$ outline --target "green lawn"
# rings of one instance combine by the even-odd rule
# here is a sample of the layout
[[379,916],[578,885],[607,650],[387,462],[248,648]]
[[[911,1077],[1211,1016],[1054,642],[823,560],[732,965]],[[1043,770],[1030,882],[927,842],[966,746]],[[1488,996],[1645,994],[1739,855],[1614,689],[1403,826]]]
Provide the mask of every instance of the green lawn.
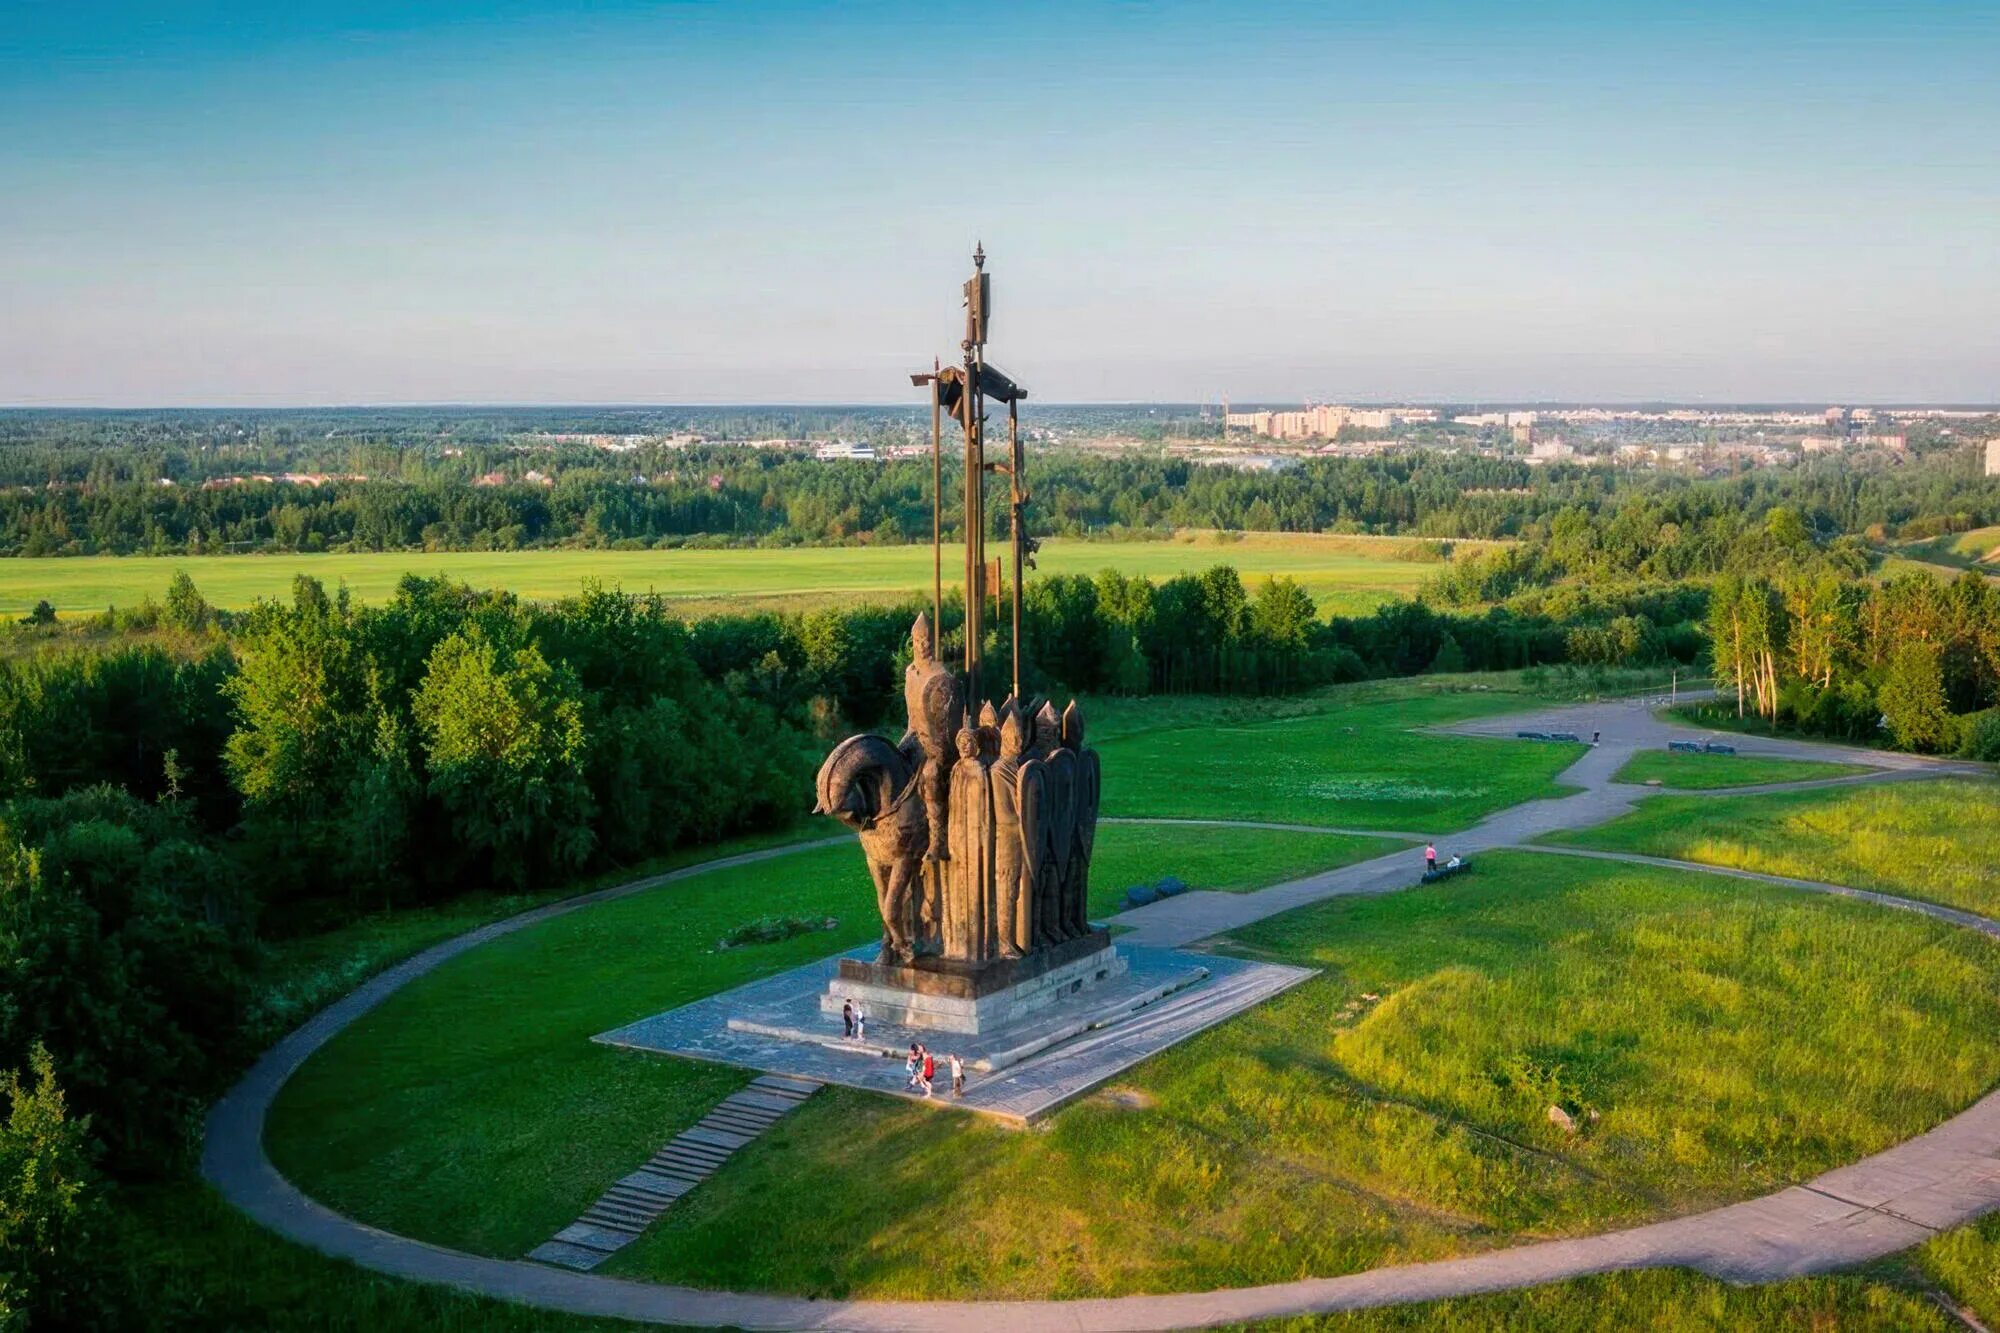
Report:
[[[1131,1097],[1085,1099],[1026,1134],[840,1089],[824,1093],[735,1159],[609,1265],[623,1275],[716,1286],[886,1297],[1058,1296],[1239,1286],[1432,1258],[1538,1236],[1595,1231],[1773,1189],[1902,1140],[1968,1104],[2000,1078],[2000,962],[1990,941],[1927,920],[1855,903],[1674,872],[1498,853],[1466,879],[1381,897],[1338,899],[1261,923],[1239,934],[1241,948],[1324,969],[1317,979],[1149,1061],[1122,1080]],[[1568,1104],[1587,1126],[1571,1139],[1544,1115],[1552,1100]]]
[[1100,831],[1091,869],[1090,911],[1095,918],[1120,911],[1126,888],[1174,874],[1192,889],[1226,892],[1249,892],[1335,867],[1406,849],[1414,845],[1397,839],[1328,833],[1260,831],[1193,825],[1103,825]]
[[1455,688],[1436,682],[1338,691],[1299,704],[1300,712],[1270,716],[1247,706],[1233,722],[1221,701],[1195,701],[1181,717],[1173,699],[1157,699],[1129,717],[1113,708],[1105,728],[1090,709],[1094,740],[1102,755],[1105,812],[1120,815],[1230,818],[1422,832],[1449,832],[1467,827],[1486,815],[1523,801],[1563,794],[1553,778],[1585,752],[1583,746],[1422,734],[1412,729],[1519,709],[1531,696],[1503,690]]
[[[932,557],[928,545],[874,547],[631,551],[555,550],[492,552],[227,555],[196,557],[92,556],[0,559],[0,616],[17,617],[45,597],[61,611],[97,611],[162,596],[175,570],[185,568],[212,605],[240,608],[261,597],[287,596],[293,575],[306,571],[332,588],[344,581],[357,600],[386,601],[403,574],[446,575],[481,588],[505,588],[544,601],[576,594],[585,578],[634,592],[653,590],[673,598],[735,606],[747,599],[848,599],[924,593],[931,587]],[[1323,612],[1363,613],[1386,601],[1412,593],[1436,565],[1404,557],[1420,546],[1410,539],[1267,533],[1241,534],[1188,533],[1169,541],[1045,541],[1036,559],[1041,574],[1094,574],[1106,568],[1161,578],[1230,563],[1253,585],[1273,574],[1291,575],[1312,594]],[[1468,551],[1484,544],[1456,543]]]
[[1893,553],[1907,560],[1962,569],[1981,564],[2000,565],[2000,526],[1990,526],[1921,541],[1905,543],[1893,548]]
[[1740,797],[1727,800],[1664,795],[1647,800],[1631,813],[1599,828],[1551,835],[1547,841],[1604,850],[1627,851],[1880,890],[2000,917],[2000,783],[1975,780],[1940,780]]
[[[639,1058],[588,1042],[597,1032],[864,941],[877,933],[873,897],[857,847],[844,845],[701,875],[652,892],[581,910],[482,946],[400,991],[315,1056],[283,1090],[268,1129],[268,1146],[281,1169],[322,1200],[388,1229],[488,1253],[517,1257],[571,1220],[607,1184],[749,1077],[718,1066]],[[1380,839],[1228,829],[1106,825],[1099,834],[1093,906],[1107,911],[1128,884],[1173,873],[1201,887],[1242,887],[1274,882],[1392,850],[1400,844]],[[762,915],[837,916],[841,929],[716,954],[710,947],[730,927]]]
[[1851,776],[1870,771],[1863,766],[1823,761],[1800,761],[1753,757],[1659,751],[1637,753],[1614,777],[1617,782],[1639,784],[1656,781],[1669,788],[1703,790]]
[[1751,1287],[1737,1287],[1682,1270],[1648,1270],[1591,1277],[1517,1291],[1344,1314],[1279,1321],[1254,1326],[1262,1333],[1314,1330],[1318,1333],[1389,1333],[1393,1330],[1420,1330],[1424,1333],[1492,1333],[1496,1330],[1530,1330],[1534,1333],[1603,1333],[1607,1330],[1647,1330],[1651,1333],[1736,1333],[1740,1330],[1765,1330],[1789,1333],[1960,1333],[1961,1328],[1921,1292],[1869,1276],[1851,1275],[1799,1279]]

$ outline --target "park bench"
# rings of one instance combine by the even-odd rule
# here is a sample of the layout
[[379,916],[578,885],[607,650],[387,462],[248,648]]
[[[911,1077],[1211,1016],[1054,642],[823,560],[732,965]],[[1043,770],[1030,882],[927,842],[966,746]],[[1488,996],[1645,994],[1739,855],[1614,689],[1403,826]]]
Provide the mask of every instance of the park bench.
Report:
[[1550,739],[1547,733],[1537,731],[1521,730],[1516,733],[1517,739],[1543,741]]
[[1571,732],[1550,733],[1547,739],[1555,742],[1570,743],[1581,743],[1581,739],[1578,734]]
[[1672,752],[1685,753],[1703,753],[1703,743],[1690,741],[1670,741],[1667,748]]
[[1472,864],[1469,858],[1462,858],[1453,863],[1440,864],[1436,869],[1426,871],[1421,877],[1421,882],[1428,883],[1451,877],[1469,870]]
[[1737,752],[1733,745],[1718,743],[1708,743],[1703,748],[1705,753],[1712,754],[1734,756]]
[[1132,886],[1125,891],[1123,907],[1127,909],[1148,905],[1188,891],[1190,886],[1184,881],[1170,874],[1153,884]]

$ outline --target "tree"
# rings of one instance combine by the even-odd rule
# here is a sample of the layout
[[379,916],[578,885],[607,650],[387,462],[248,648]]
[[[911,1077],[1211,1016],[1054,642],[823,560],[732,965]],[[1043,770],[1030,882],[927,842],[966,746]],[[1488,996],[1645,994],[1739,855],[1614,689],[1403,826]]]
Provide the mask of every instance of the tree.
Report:
[[188,631],[201,630],[213,616],[212,610],[201,595],[189,575],[183,570],[175,570],[165,595],[164,617],[169,625]]
[[1896,649],[1888,673],[1877,695],[1882,715],[1892,737],[1901,748],[1928,751],[1939,749],[1950,736],[1951,721],[1947,704],[1938,649],[1931,643],[1913,640]]
[[413,709],[422,736],[431,795],[445,806],[461,844],[486,862],[486,870],[508,883],[523,885],[581,867],[596,841],[590,822],[595,809],[584,776],[585,732],[579,692],[572,674],[551,665],[531,641],[497,642],[475,624],[445,639],[432,654]]
[[56,623],[57,613],[52,604],[45,598],[37,601],[29,614],[21,619],[21,624],[32,626],[44,626]]
[[1465,655],[1456,638],[1448,630],[1443,637],[1437,654],[1430,665],[1430,672],[1438,674],[1449,674],[1462,672],[1467,669]]
[[116,1322],[101,1276],[103,1269],[95,1236],[101,1225],[102,1202],[98,1196],[88,1118],[70,1118],[49,1052],[37,1042],[28,1053],[26,1082],[12,1068],[0,1073],[0,1096],[7,1104],[7,1116],[0,1128],[0,1329],[111,1326]]

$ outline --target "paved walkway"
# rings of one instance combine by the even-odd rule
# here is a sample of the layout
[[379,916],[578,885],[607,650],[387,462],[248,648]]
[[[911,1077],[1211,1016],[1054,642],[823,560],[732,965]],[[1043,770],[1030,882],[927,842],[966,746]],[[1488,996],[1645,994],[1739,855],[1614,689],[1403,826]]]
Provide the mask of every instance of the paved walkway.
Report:
[[[1627,1269],[1681,1266],[1733,1281],[1762,1281],[1838,1269],[1890,1254],[2000,1207],[2000,1091],[1924,1135],[1798,1186],[1729,1207],[1611,1233],[1495,1250],[1459,1259],[1223,1291],[1060,1301],[932,1302],[825,1301],[766,1294],[718,1292],[616,1279],[520,1261],[483,1258],[384,1233],[340,1215],[304,1195],[280,1175],[261,1149],[262,1123],[281,1085],[312,1052],[407,981],[475,945],[576,908],[633,893],[721,864],[760,860],[824,842],[753,853],[565,901],[470,932],[381,973],[275,1046],[211,1112],[202,1172],[225,1198],[266,1226],[299,1243],[393,1276],[443,1283],[552,1310],[661,1323],[752,1328],[1118,1330],[1193,1327],[1472,1295]],[[1655,720],[1645,704],[1608,702],[1464,724],[1456,732],[1510,736],[1517,729],[1603,733],[1603,740],[1560,777],[1582,791],[1501,811],[1439,849],[1459,855],[1519,845],[1543,833],[1601,824],[1658,790],[1611,782],[1630,755],[1688,733]],[[1392,891],[1415,883],[1421,863],[1405,851],[1246,895],[1190,893],[1118,915],[1133,942],[1177,946],[1333,895]],[[1849,887],[1627,854],[1534,846],[1533,852],[1636,862],[1777,883],[1916,911],[2000,938],[2000,921]],[[1798,742],[1732,737],[1744,754],[1837,759],[1883,770],[1874,780],[1984,772],[1971,766]],[[1802,782],[1756,789],[1779,791],[1827,784]]]

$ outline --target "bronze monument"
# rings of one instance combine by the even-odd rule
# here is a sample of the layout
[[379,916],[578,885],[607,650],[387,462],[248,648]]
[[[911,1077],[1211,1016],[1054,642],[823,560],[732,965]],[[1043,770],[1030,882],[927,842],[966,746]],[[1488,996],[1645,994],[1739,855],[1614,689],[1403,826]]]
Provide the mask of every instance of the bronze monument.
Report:
[[[817,776],[817,812],[835,817],[858,833],[876,889],[883,926],[881,953],[873,964],[846,959],[825,1003],[835,1008],[852,994],[911,1023],[975,1031],[1125,970],[1104,933],[1088,923],[1088,883],[1099,798],[1099,759],[1084,746],[1082,712],[1073,701],[1059,714],[1051,701],[1020,699],[1020,584],[1034,546],[1023,530],[1026,504],[1017,405],[1026,391],[984,360],[991,291],[981,248],[965,290],[967,317],[962,364],[911,377],[931,387],[933,408],[934,599],[932,616],[916,618],[904,688],[908,727],[899,745],[875,735],[851,736],[830,753]],[[1012,558],[1012,692],[998,706],[982,695],[982,615],[987,601],[983,478],[990,471],[1008,475]],[[942,610],[942,417],[949,411],[964,437],[965,643],[963,679],[938,658],[938,618]],[[985,459],[984,419],[988,399],[1007,403],[1009,452],[1005,464]]]

